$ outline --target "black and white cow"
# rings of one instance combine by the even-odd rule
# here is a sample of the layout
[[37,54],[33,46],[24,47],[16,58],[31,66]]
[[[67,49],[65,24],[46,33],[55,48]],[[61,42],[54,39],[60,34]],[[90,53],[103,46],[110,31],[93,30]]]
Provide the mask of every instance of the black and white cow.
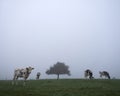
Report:
[[34,68],[30,67],[27,67],[23,69],[16,69],[14,72],[14,76],[12,84],[14,84],[16,82],[17,85],[17,81],[15,81],[19,79],[17,78],[23,78],[24,80],[24,84],[25,86],[25,82]]
[[88,70],[85,70],[84,74],[85,78],[89,77],[89,79],[93,79],[93,74],[91,70],[87,69]]
[[102,77],[104,76],[106,78],[110,79],[110,76],[108,72],[106,71],[101,71],[103,72],[100,71],[99,73],[101,78]]

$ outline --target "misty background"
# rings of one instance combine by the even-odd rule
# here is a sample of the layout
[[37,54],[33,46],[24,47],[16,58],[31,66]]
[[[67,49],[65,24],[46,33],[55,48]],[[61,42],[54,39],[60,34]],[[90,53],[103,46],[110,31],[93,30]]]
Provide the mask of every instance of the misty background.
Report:
[[22,68],[26,67],[31,66],[35,68],[30,75],[29,79],[35,79],[37,72],[41,72],[41,77],[39,77],[43,79],[52,78],[57,78],[53,75],[48,75],[44,72],[51,66],[57,62],[63,62],[68,65],[71,72],[71,76],[64,75],[59,78],[84,78],[84,71],[87,69],[91,69],[95,78],[99,78],[99,71],[109,71],[111,78],[120,78],[120,0],[0,0],[0,79],[12,79],[13,77],[14,69],[18,68]]

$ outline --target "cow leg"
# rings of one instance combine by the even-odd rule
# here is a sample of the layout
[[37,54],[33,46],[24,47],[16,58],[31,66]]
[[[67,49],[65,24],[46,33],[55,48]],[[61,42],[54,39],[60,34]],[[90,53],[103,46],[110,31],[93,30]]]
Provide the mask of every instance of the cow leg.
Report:
[[23,85],[24,87],[26,84],[26,78],[24,78]]
[[26,84],[24,80],[23,85],[24,87]]
[[15,75],[12,81],[12,85],[14,85],[15,81]]
[[89,79],[91,79],[91,76],[89,76]]
[[23,78],[24,78],[23,86],[24,85],[25,87],[26,83],[27,78],[25,74]]
[[18,81],[18,75],[15,79],[16,86],[17,85],[18,85],[17,79]]
[[16,78],[13,78],[12,85],[16,84],[17,85],[18,85],[17,81],[18,77],[14,77]]
[[41,76],[38,76],[38,80],[39,78]]
[[23,81],[23,86],[27,85],[26,84],[26,80]]
[[15,74],[12,82],[12,85],[14,85],[16,80],[16,76]]
[[90,73],[89,78],[90,79],[92,79],[92,75]]

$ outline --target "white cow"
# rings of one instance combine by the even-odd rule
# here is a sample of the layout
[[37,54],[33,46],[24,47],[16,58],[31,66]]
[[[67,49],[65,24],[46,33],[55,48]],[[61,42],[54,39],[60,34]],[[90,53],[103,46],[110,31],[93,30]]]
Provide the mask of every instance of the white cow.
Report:
[[24,84],[25,86],[25,82],[26,80],[29,76],[31,72],[34,68],[30,67],[27,67],[23,69],[16,69],[14,72],[14,76],[12,84],[14,84],[16,81],[16,85],[17,84],[16,80],[19,78],[23,78],[24,80]]

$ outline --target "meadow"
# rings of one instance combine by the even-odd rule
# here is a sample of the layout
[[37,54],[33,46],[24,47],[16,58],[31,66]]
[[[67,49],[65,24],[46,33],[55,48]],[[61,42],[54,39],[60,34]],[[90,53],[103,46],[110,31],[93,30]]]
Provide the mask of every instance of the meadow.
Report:
[[58,80],[53,79],[49,80],[29,80],[26,82],[26,86],[23,86],[23,81],[19,80],[18,83],[18,85],[12,85],[11,80],[1,80],[0,83],[0,96],[120,96],[120,80],[114,79],[116,80],[108,80],[96,79],[92,80],[78,79],[62,79]]

